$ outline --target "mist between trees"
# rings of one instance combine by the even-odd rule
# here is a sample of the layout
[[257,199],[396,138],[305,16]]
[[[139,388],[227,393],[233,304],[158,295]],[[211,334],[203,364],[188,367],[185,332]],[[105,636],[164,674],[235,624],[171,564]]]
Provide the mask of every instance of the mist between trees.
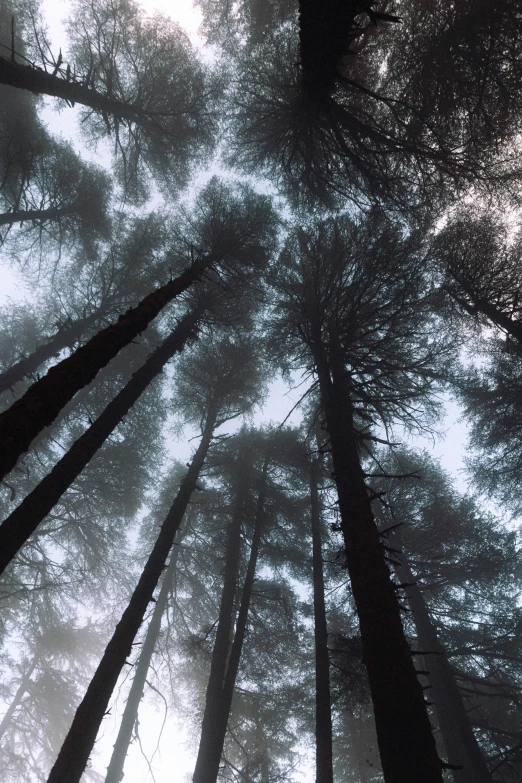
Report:
[[[521,180],[522,13],[514,0],[368,0],[200,1],[202,52],[166,13],[150,12],[132,0],[91,0],[67,6],[66,44],[56,50],[36,0],[0,1],[0,259],[27,288],[22,301],[3,300],[0,339],[0,668],[0,778],[4,783],[109,783],[192,779],[194,783],[274,783],[315,779],[316,783],[514,783],[522,780],[522,634],[520,529],[522,466],[522,242],[519,227]],[[448,401],[460,409],[467,432],[464,481],[459,482],[420,445],[439,438]],[[287,382],[296,403],[275,401],[273,391]],[[59,120],[45,123],[51,106]]]

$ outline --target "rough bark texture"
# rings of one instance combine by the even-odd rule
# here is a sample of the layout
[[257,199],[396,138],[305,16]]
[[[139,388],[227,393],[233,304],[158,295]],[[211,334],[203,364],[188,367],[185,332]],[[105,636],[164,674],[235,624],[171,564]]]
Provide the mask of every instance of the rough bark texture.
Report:
[[91,752],[111,695],[127,658],[131,652],[133,643],[164,568],[174,541],[175,536],[194,490],[210,444],[218,412],[214,408],[209,410],[201,441],[186,474],[181,483],[179,491],[162,526],[159,535],[128,605],[119,622],[82,701],[76,712],[71,727],[49,776],[47,783],[79,783]]
[[153,119],[140,109],[129,104],[110,98],[83,84],[73,81],[68,81],[60,76],[51,74],[33,66],[21,64],[0,56],[0,83],[30,91],[34,94],[43,94],[64,99],[73,103],[78,103],[98,111],[113,115],[120,119],[143,125],[151,124]]
[[30,683],[32,674],[38,663],[38,658],[36,655],[25,673],[15,694],[9,706],[0,723],[0,741],[7,730],[15,712],[28,688]]
[[17,223],[22,223],[26,221],[32,221],[45,222],[51,220],[57,220],[61,217],[73,211],[72,209],[68,209],[55,207],[48,207],[50,208],[39,210],[20,210],[4,213],[0,213],[0,226],[5,225],[11,225]]
[[334,346],[328,357],[323,343],[316,339],[313,347],[320,384],[321,399],[330,441],[349,576],[359,619],[364,663],[367,669],[374,711],[378,742],[385,783],[442,783],[442,766],[438,757],[422,691],[403,630],[399,607],[372,512],[370,495],[366,486],[360,461],[348,380],[341,356],[336,356]]
[[213,260],[212,255],[200,258],[177,278],[152,292],[135,307],[128,310],[117,322],[100,331],[70,356],[52,367],[45,376],[31,386],[22,397],[0,416],[0,440],[2,447],[0,454],[0,480],[14,467],[18,459],[29,447],[33,439],[54,420],[60,411],[73,397],[77,392],[91,382],[102,368],[147,327],[166,305],[196,281]]
[[77,321],[68,326],[64,326],[46,342],[38,347],[28,356],[19,361],[0,374],[0,394],[9,389],[16,383],[35,372],[43,363],[53,357],[65,348],[70,347],[95,320],[102,315],[98,312]]
[[233,646],[235,611],[235,602],[241,550],[241,524],[243,520],[252,466],[250,451],[241,448],[238,461],[239,480],[234,510],[228,537],[225,564],[225,576],[217,628],[206,695],[205,708],[198,754],[193,779],[194,783],[203,783],[216,782],[223,743],[220,723],[223,713],[225,683]]
[[133,374],[128,383],[109,404],[98,418],[72,446],[51,471],[4,521],[0,526],[0,573],[2,573],[23,545],[113,431],[151,382],[161,371],[168,360],[177,352],[181,351],[189,339],[193,338],[196,333],[199,310],[194,310],[186,315],[168,338],[151,354],[143,366]]
[[[455,783],[494,783],[474,734],[444,649],[439,640],[421,591],[415,583],[415,579],[405,555],[400,554],[401,564],[395,567],[401,583],[411,585],[406,591],[416,628],[420,649],[436,654],[424,655],[431,685],[430,699],[434,704],[441,733],[448,758],[450,764],[462,767],[451,772]],[[395,549],[401,550],[400,534],[396,533],[390,539]]]
[[165,573],[162,584],[145,637],[125,707],[104,783],[120,783],[124,775],[124,765],[138,713],[140,702],[143,696],[147,675],[160,631],[162,618],[167,606],[168,597],[174,580],[181,541],[186,532],[179,532],[169,565]]
[[328,635],[325,603],[321,527],[321,513],[318,486],[319,481],[320,459],[314,458],[310,465],[310,490],[313,568],[314,624],[315,658],[316,692],[316,720],[315,725],[316,747],[316,783],[333,783],[332,734],[329,655],[328,650]]

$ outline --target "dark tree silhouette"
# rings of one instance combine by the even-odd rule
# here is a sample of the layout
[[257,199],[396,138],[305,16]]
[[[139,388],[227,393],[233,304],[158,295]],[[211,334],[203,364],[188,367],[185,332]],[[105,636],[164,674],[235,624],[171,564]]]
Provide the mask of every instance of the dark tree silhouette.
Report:
[[428,317],[422,261],[414,238],[404,241],[397,230],[376,214],[358,223],[345,219],[320,223],[313,230],[297,229],[289,238],[274,276],[280,298],[274,326],[278,342],[284,334],[290,366],[309,367],[316,375],[330,443],[348,570],[360,623],[364,662],[368,671],[384,777],[387,783],[425,780],[442,781],[442,772],[421,690],[402,627],[399,607],[371,509],[371,493],[366,484],[359,451],[364,441],[376,437],[368,430],[376,417],[387,424],[398,417],[411,427],[420,424],[434,374],[439,374],[449,347],[432,338],[433,324]]
[[512,1],[466,0],[455,9],[450,0],[433,3],[399,4],[396,15],[388,4],[364,0],[321,5],[311,0],[300,0],[299,25],[284,23],[256,48],[239,55],[237,80],[231,98],[237,113],[231,136],[232,160],[251,172],[265,172],[297,202],[311,206],[318,201],[328,206],[340,196],[362,204],[383,200],[401,207],[432,207],[436,198],[446,199],[458,187],[474,182],[507,185],[506,170],[517,164],[511,148],[499,146],[516,136],[519,126],[519,108],[513,92],[522,75],[519,63],[520,20]]

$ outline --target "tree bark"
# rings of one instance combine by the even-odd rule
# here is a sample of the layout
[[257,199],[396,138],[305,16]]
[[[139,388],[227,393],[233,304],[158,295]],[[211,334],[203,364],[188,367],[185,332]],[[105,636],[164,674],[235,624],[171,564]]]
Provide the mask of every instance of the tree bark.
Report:
[[0,415],[0,440],[2,447],[0,454],[0,480],[14,467],[18,459],[29,447],[34,438],[55,419],[59,412],[73,397],[77,392],[91,382],[102,368],[147,327],[165,306],[197,280],[214,259],[209,255],[198,259],[178,277],[149,294],[135,307],[128,310],[117,322],[101,330],[71,355],[51,368],[44,377],[33,384],[18,401]]
[[26,671],[14,696],[9,706],[0,723],[0,741],[8,729],[13,716],[23,697],[28,688],[32,674],[38,663],[38,656],[35,656],[32,661],[29,667]]
[[140,703],[143,696],[147,675],[160,631],[162,618],[167,607],[168,597],[174,580],[181,541],[186,534],[186,530],[177,538],[168,568],[165,573],[162,584],[146,634],[122,717],[118,733],[104,783],[120,783],[124,776],[124,765],[138,713]]
[[438,757],[422,691],[403,630],[398,602],[385,559],[371,507],[371,496],[366,486],[358,449],[358,438],[354,424],[349,382],[341,354],[333,342],[329,355],[322,340],[316,336],[312,344],[320,386],[321,400],[330,440],[348,570],[359,620],[364,662],[368,673],[379,748],[385,783],[442,783],[442,764]]
[[[396,570],[401,583],[410,585],[405,592],[411,608],[421,650],[435,653],[424,655],[431,685],[430,699],[434,704],[448,760],[452,764],[463,768],[451,771],[455,783],[494,783],[473,731],[444,649],[439,640],[423,596],[409,565],[406,555],[402,553]],[[401,550],[400,534],[396,532],[390,539],[394,548]]]
[[34,94],[41,94],[64,99],[74,104],[78,103],[97,111],[112,115],[120,119],[139,124],[143,126],[152,125],[157,131],[157,125],[154,125],[154,117],[132,104],[113,99],[81,83],[69,81],[58,75],[54,75],[35,67],[15,62],[10,59],[0,56],[0,83],[30,91]]
[[220,728],[224,713],[226,676],[231,662],[235,639],[234,634],[235,602],[241,551],[241,529],[252,466],[252,454],[244,448],[239,451],[238,467],[240,471],[238,488],[235,505],[227,542],[224,585],[221,600],[219,617],[212,657],[209,679],[207,689],[201,736],[193,779],[193,783],[208,783],[217,779],[225,732]]
[[109,404],[97,419],[71,447],[50,472],[6,519],[0,526],[0,575],[13,558],[91,459],[152,381],[162,370],[167,361],[177,352],[181,351],[189,339],[195,337],[200,310],[196,309],[187,314],[171,334],[149,357],[143,366],[134,373],[126,385]]
[[46,342],[38,347],[28,356],[19,361],[0,374],[0,394],[9,389],[16,383],[37,370],[42,363],[50,359],[65,348],[70,347],[73,342],[80,337],[83,332],[100,317],[101,313],[97,312],[85,318],[79,319],[70,325],[62,328]]
[[316,783],[333,783],[332,738],[332,731],[328,635],[325,604],[321,530],[321,512],[318,486],[319,480],[320,458],[311,459],[310,470],[310,490],[313,568],[314,624],[316,696],[316,717],[315,726],[316,748]]
[[47,783],[79,783],[93,746],[110,698],[122,669],[131,651],[134,640],[165,566],[177,532],[203,466],[212,437],[217,417],[217,406],[210,406],[200,442],[187,473],[181,483],[178,493],[161,528],[159,535],[128,605],[119,622],[82,701],[76,712],[72,724],[49,776]]
[[0,213],[0,226],[5,225],[11,225],[17,223],[22,223],[26,221],[36,221],[43,222],[51,220],[57,220],[61,217],[71,213],[73,210],[71,209],[55,207],[48,207],[50,208],[39,210],[20,210],[4,213]]

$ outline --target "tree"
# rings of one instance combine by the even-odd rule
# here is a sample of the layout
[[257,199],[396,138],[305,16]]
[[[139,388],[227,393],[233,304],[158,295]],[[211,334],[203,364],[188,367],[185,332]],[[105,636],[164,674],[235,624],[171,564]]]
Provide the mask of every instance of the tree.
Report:
[[[212,382],[206,386],[204,378],[201,384],[201,398],[194,397],[193,389],[187,411],[196,409],[203,418],[201,440],[159,534],[126,610],[116,628],[84,697],[76,712],[73,722],[48,779],[49,783],[60,780],[67,775],[71,781],[79,781],[92,748],[109,700],[133,643],[160,578],[205,460],[215,428],[229,419],[243,413],[246,408],[236,398],[246,398],[250,407],[258,393],[258,372],[253,362],[245,363],[246,353],[252,349],[250,345],[234,345],[225,340],[215,348],[207,350],[206,356],[199,355],[200,362],[205,365]],[[184,383],[190,382],[190,368]],[[178,390],[183,399],[183,384]]]
[[[78,249],[65,268],[57,269],[53,274],[49,290],[39,297],[38,305],[29,316],[28,305],[5,308],[4,322],[10,327],[4,342],[1,362],[4,368],[0,375],[0,394],[28,376],[34,375],[41,366],[65,348],[72,352],[84,335],[92,333],[118,315],[124,308],[137,303],[143,297],[143,291],[152,288],[159,278],[168,274],[165,243],[167,228],[164,218],[154,215],[131,219],[121,213],[114,216],[110,235],[98,245],[96,256],[92,259],[82,248]],[[41,336],[48,332],[47,340]],[[27,318],[27,325],[21,322]]]
[[383,770],[386,781],[442,780],[442,774],[421,690],[401,624],[400,611],[371,509],[371,494],[366,485],[359,453],[360,446],[376,437],[368,430],[377,418],[387,427],[399,419],[409,427],[422,426],[422,417],[434,376],[440,376],[451,347],[433,339],[433,323],[429,318],[422,261],[414,237],[404,241],[397,230],[377,214],[357,223],[346,218],[322,222],[311,229],[297,229],[288,239],[273,279],[281,300],[276,310],[275,332],[278,345],[283,334],[291,367],[308,367],[316,375],[330,443],[348,570],[360,623],[364,663],[368,671]]
[[112,401],[98,418],[83,434],[40,483],[9,516],[0,526],[0,540],[2,548],[2,557],[0,561],[0,573],[4,570],[30,535],[34,533],[38,526],[120,422],[150,383],[162,370],[168,360],[176,353],[182,351],[187,343],[197,335],[198,321],[206,306],[203,304],[186,314],[177,327],[151,355],[142,367],[134,373],[131,379]]
[[186,184],[189,173],[198,158],[200,162],[212,147],[215,122],[213,108],[216,85],[212,84],[183,31],[167,17],[158,14],[147,19],[133,0],[92,0],[86,7],[83,3],[75,8],[69,22],[72,64],[66,67],[61,54],[51,62],[46,54],[42,55],[42,68],[0,57],[0,83],[63,99],[86,107],[83,118],[88,124],[92,141],[112,135],[119,160],[118,175],[129,195],[143,197],[147,192],[147,173],[153,174],[157,181],[175,191]]
[[[411,610],[419,647],[430,684],[430,700],[433,704],[449,761],[457,767],[451,771],[454,781],[489,781],[493,779],[487,764],[487,747],[478,741],[481,732],[474,732],[473,727],[482,709],[479,692],[474,697],[462,687],[465,683],[467,664],[453,658],[454,643],[448,628],[452,617],[458,616],[460,632],[466,634],[466,615],[471,624],[486,613],[502,615],[514,612],[513,585],[518,579],[513,535],[503,531],[495,520],[479,509],[470,497],[460,497],[452,488],[447,475],[425,454],[416,454],[403,450],[390,459],[378,460],[383,470],[403,478],[376,479],[375,491],[386,490],[384,508],[377,512],[382,524],[388,528],[385,539]],[[447,650],[439,637],[446,638]]]
[[507,226],[503,223],[500,215],[482,214],[468,210],[449,223],[433,240],[431,252],[444,275],[443,289],[465,312],[478,318],[485,324],[492,324],[515,341],[522,344],[522,326],[520,322],[522,313],[520,267],[521,241],[520,236],[508,237]]
[[25,641],[23,658],[18,662],[10,662],[15,675],[11,683],[17,686],[7,709],[0,722],[0,742],[2,746],[2,759],[0,767],[4,780],[25,779],[29,771],[39,774],[42,768],[48,765],[59,747],[62,733],[72,712],[72,706],[82,685],[87,682],[87,675],[92,657],[100,652],[100,630],[90,621],[83,626],[78,626],[64,618],[55,617],[45,628],[38,628],[33,624],[29,637]]
[[239,610],[235,606],[241,548],[241,529],[252,471],[252,456],[248,454],[248,443],[238,451],[238,490],[226,548],[224,584],[207,691],[200,743],[193,780],[197,783],[215,783],[218,773],[244,638],[259,548],[262,524],[264,520],[266,487],[269,455],[265,455],[259,487],[250,557],[242,590]]
[[[312,533],[314,617],[316,684],[316,783],[333,783],[332,732],[330,681],[330,666],[328,648],[328,630],[326,616],[321,527],[321,503],[319,493],[321,469],[321,459],[320,452],[315,455],[311,448],[310,463],[310,512]],[[322,446],[318,437],[317,450]]]
[[[266,197],[257,196],[242,187],[234,189],[221,186],[217,181],[211,181],[202,195],[200,213],[195,221],[195,229],[205,230],[212,244],[199,252],[197,258],[177,277],[152,291],[136,306],[130,309],[114,323],[99,332],[70,356],[51,368],[45,377],[35,383],[11,408],[0,415],[0,434],[5,445],[0,463],[0,477],[6,475],[41,430],[52,422],[64,405],[83,387],[95,378],[96,374],[127,345],[148,326],[164,307],[181,294],[200,278],[205,270],[215,266],[225,273],[246,256],[254,268],[265,263],[267,254],[262,241],[272,242],[274,220],[269,201]],[[223,197],[230,197],[222,214],[212,212],[213,201],[223,204]],[[246,201],[240,203],[243,193]]]
[[360,1],[345,5],[333,2],[324,7],[312,0],[300,0],[298,16],[280,26],[255,49],[248,48],[238,59],[238,74],[230,100],[236,115],[230,134],[231,160],[250,173],[263,172],[297,203],[332,205],[347,197],[361,206],[379,201],[410,210],[429,206],[472,184],[506,186],[515,159],[506,141],[516,138],[519,110],[512,91],[522,78],[518,60],[520,21],[511,2],[468,0],[455,9],[451,1],[426,4],[401,4],[396,17],[386,3]]

